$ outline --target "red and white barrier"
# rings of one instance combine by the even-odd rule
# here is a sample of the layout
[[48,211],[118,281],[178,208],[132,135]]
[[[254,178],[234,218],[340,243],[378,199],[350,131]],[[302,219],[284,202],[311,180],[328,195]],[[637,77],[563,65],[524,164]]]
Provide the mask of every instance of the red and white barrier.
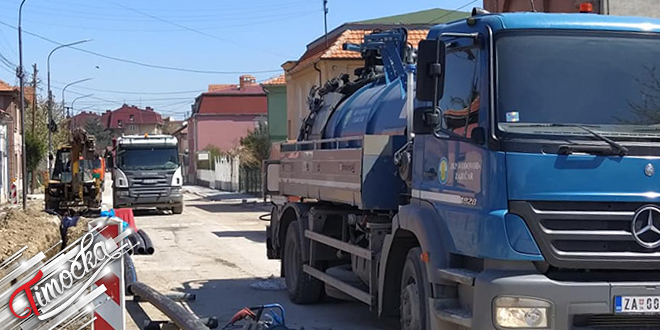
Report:
[[[94,305],[99,305],[94,311],[94,316],[96,319],[93,323],[93,330],[124,330],[126,321],[125,316],[125,302],[124,265],[123,256],[108,265],[109,271],[102,277],[96,281],[92,289],[104,285],[107,290],[94,301]],[[112,218],[108,219],[108,225],[101,233],[100,238],[116,238],[122,230],[123,222],[118,218]]]

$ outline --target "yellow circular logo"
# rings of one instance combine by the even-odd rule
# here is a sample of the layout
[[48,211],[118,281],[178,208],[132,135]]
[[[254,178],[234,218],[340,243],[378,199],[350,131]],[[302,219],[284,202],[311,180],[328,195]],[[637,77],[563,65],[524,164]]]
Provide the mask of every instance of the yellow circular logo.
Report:
[[439,165],[439,179],[440,183],[445,184],[447,180],[448,172],[448,162],[446,158],[442,158]]

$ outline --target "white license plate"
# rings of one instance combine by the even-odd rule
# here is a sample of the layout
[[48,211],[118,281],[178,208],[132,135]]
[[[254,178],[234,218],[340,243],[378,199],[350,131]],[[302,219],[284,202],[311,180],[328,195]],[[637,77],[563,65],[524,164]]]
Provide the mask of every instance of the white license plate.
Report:
[[153,179],[147,179],[143,180],[143,183],[146,184],[153,184],[157,182],[157,180]]
[[615,313],[660,313],[660,296],[615,296]]

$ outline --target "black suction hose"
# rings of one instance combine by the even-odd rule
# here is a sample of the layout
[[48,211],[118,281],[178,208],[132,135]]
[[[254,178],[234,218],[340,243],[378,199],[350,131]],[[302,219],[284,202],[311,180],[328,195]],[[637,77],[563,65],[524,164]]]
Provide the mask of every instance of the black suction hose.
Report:
[[137,231],[139,235],[143,240],[145,244],[145,248],[146,254],[151,255],[155,252],[155,250],[151,241],[148,235],[141,229]]
[[130,256],[126,255],[124,258],[125,288],[127,296],[128,295],[133,295],[133,292],[131,290],[131,285],[136,282],[137,282],[137,276],[136,271],[134,265]]
[[137,235],[134,233],[130,235],[127,238],[133,248],[129,251],[129,254],[137,254],[138,242],[137,238],[135,236]]
[[134,234],[135,238],[139,243],[140,244],[136,247],[137,249],[137,253],[135,254],[141,254],[139,255],[146,254],[146,244],[142,236],[138,234],[140,233],[139,232],[135,232]]

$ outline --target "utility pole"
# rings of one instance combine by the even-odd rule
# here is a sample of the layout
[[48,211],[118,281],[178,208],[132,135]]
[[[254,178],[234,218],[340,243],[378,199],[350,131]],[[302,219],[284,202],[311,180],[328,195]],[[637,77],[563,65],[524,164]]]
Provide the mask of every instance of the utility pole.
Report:
[[325,46],[326,48],[329,46],[328,43],[328,36],[327,21],[328,7],[327,9],[328,0],[323,0],[324,17],[324,21],[325,39]]
[[25,211],[27,207],[27,169],[26,158],[25,121],[24,122],[25,116],[24,71],[23,63],[22,44],[22,9],[26,0],[23,0],[19,6],[18,21],[18,33],[19,55],[19,65],[17,73],[20,83],[20,120],[22,141],[22,153],[21,162],[22,166],[21,170],[22,174],[22,206]]
[[32,84],[33,90],[32,119],[31,132],[34,136],[35,130],[36,117],[37,105],[37,97],[36,93],[37,89],[37,76],[38,72],[37,67],[37,63],[33,64],[33,80]]

